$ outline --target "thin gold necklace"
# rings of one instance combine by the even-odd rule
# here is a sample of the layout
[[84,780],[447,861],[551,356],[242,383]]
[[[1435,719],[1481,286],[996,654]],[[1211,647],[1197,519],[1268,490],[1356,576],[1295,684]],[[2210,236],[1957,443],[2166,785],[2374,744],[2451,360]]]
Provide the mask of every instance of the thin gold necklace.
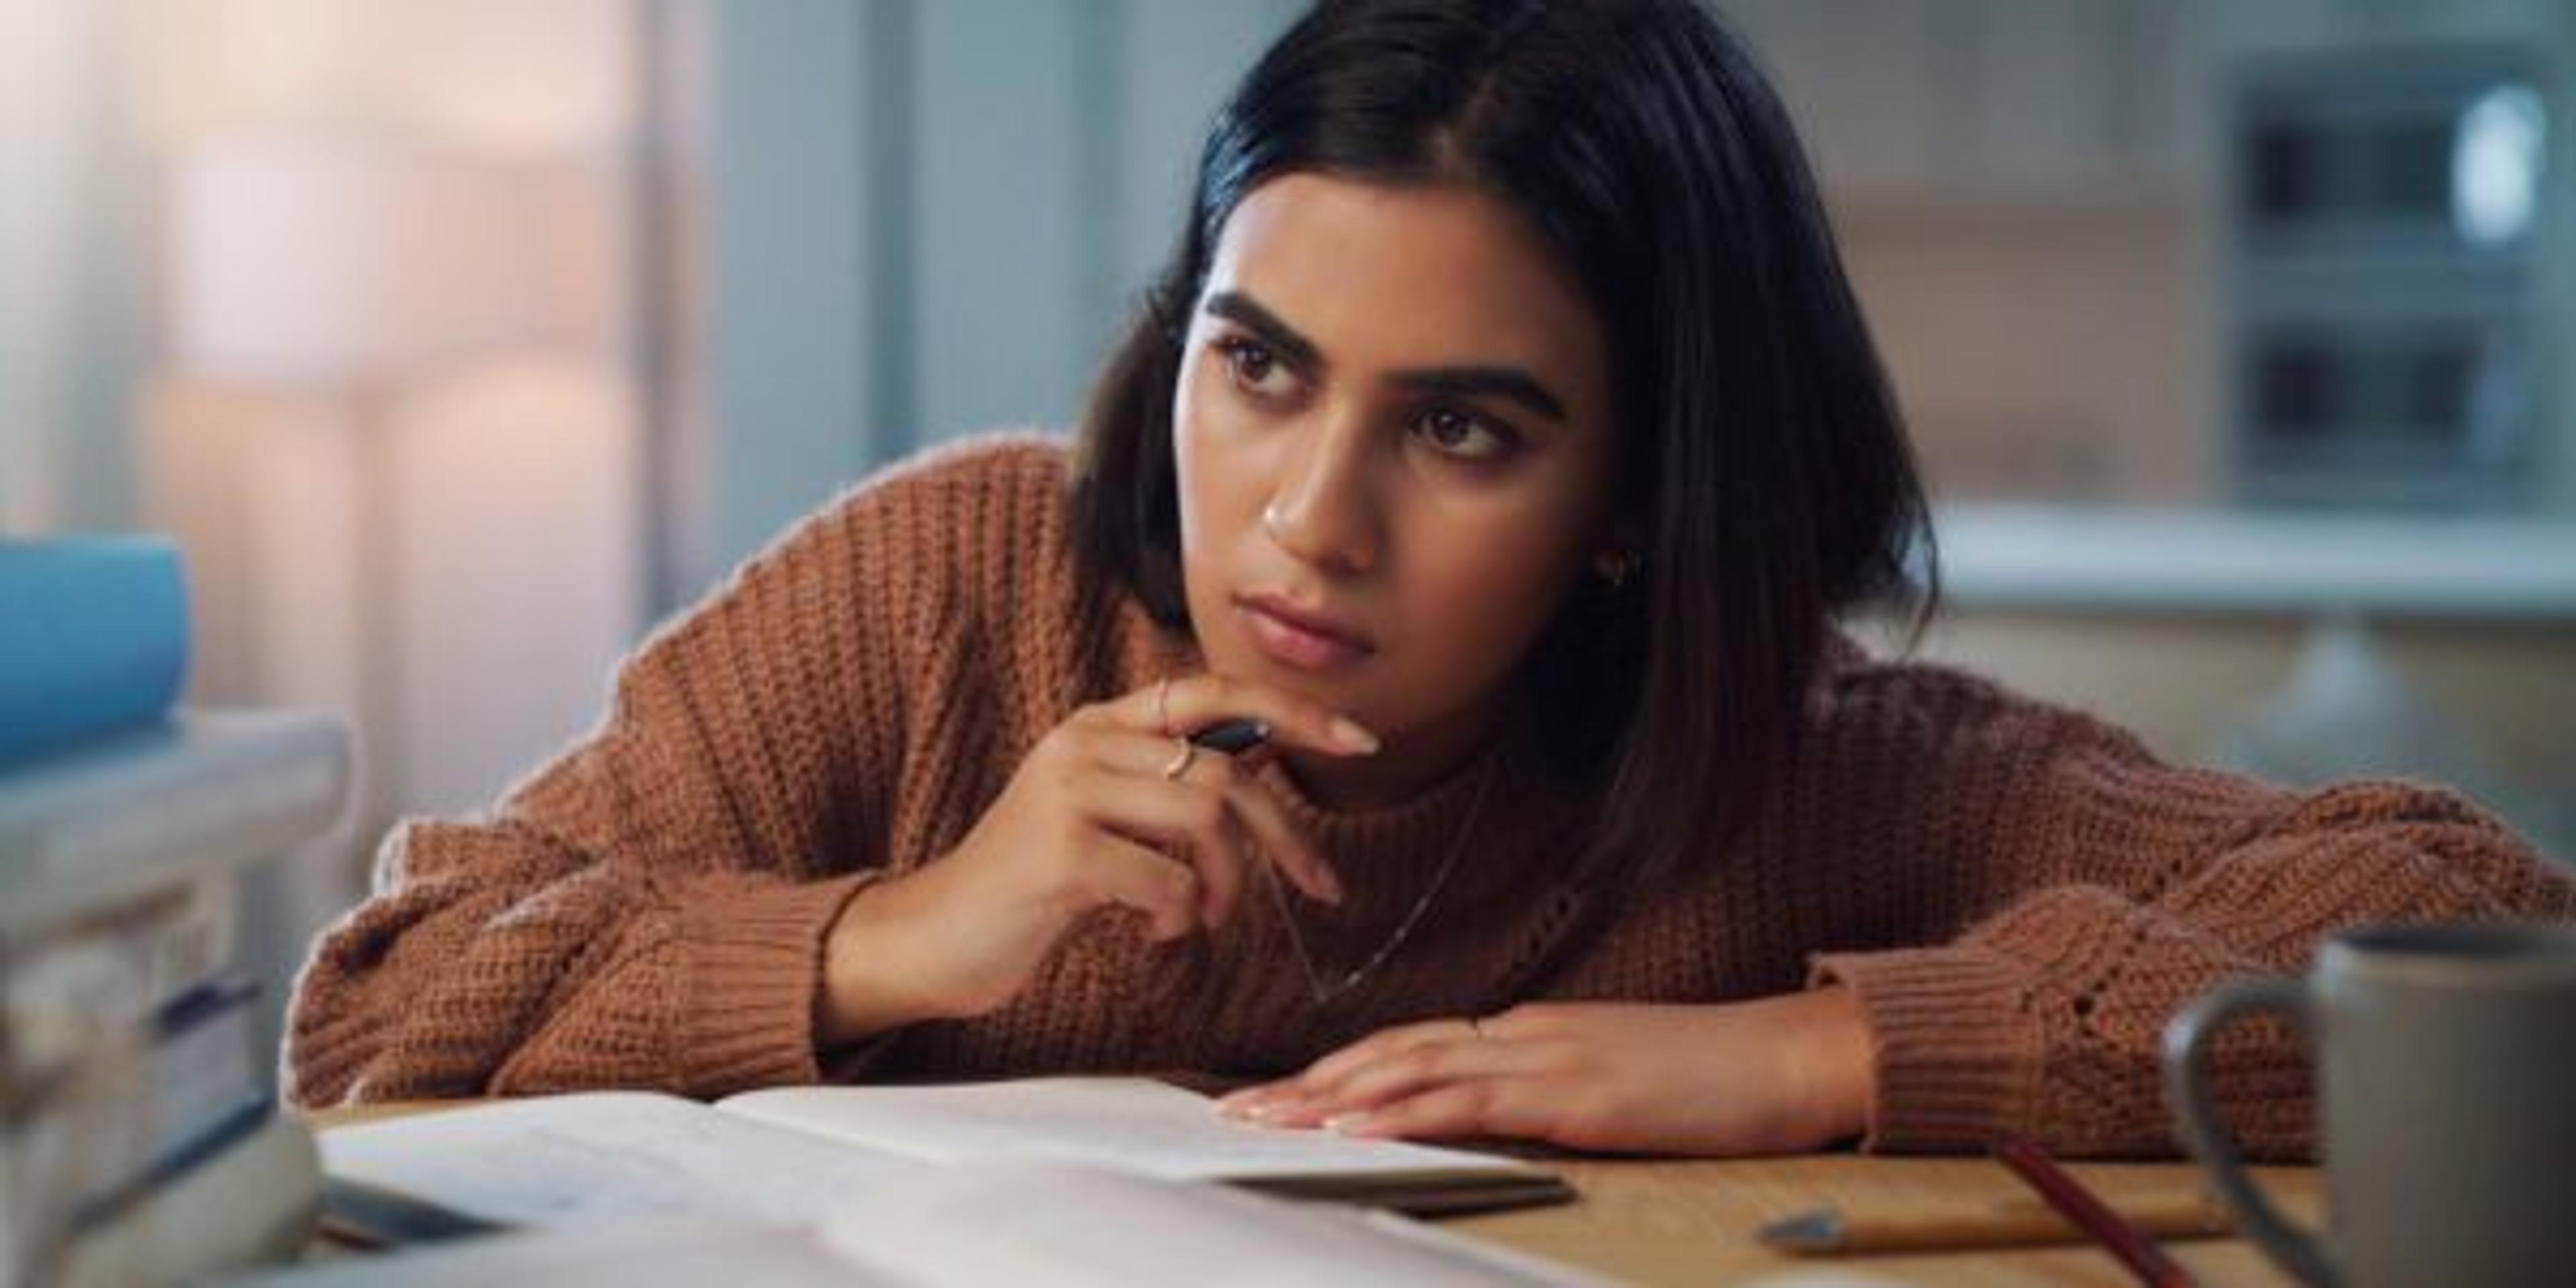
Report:
[[1270,863],[1259,864],[1273,904],[1310,987],[1314,1006],[1320,1009],[1357,987],[1385,964],[1416,930],[1450,879],[1472,837],[1501,757],[1490,758],[1480,773],[1478,788],[1457,836],[1426,887],[1398,926],[1367,960],[1345,972],[1338,980],[1327,981],[1304,939],[1280,880]]

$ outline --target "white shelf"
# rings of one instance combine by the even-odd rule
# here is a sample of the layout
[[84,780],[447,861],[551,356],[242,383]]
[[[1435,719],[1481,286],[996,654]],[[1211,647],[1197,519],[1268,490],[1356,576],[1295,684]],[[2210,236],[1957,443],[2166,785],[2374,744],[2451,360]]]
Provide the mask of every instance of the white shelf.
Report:
[[1945,598],[1962,607],[2137,612],[2220,612],[2274,615],[2468,618],[2542,622],[2576,622],[2576,522],[2456,518],[2364,518],[2317,515],[2111,511],[2035,506],[1944,506],[1935,518]]
[[347,733],[338,720],[317,714],[257,711],[183,711],[165,725],[97,743],[57,758],[16,765],[0,781],[0,943],[207,876],[271,859],[327,832],[339,820],[347,798],[351,772]]

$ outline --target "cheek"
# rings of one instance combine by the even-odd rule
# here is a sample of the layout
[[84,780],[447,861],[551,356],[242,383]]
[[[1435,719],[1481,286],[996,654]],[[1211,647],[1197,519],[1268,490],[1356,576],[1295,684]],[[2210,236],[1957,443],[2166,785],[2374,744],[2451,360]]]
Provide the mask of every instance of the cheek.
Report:
[[1215,553],[1225,547],[1247,522],[1247,503],[1257,513],[1258,500],[1247,501],[1252,472],[1243,459],[1242,436],[1230,429],[1229,410],[1219,396],[1204,389],[1204,372],[1195,363],[1184,365],[1175,396],[1172,421],[1173,446],[1185,580],[1193,583]]
[[1583,551],[1565,538],[1562,520],[1523,513],[1472,524],[1447,524],[1425,536],[1416,570],[1421,593],[1415,597],[1414,620],[1449,645],[1440,651],[1454,658],[1471,652],[1485,661],[1475,669],[1491,671],[1505,667],[1533,642],[1587,565]]
[[1184,363],[1175,389],[1171,423],[1179,507],[1185,556],[1196,543],[1214,498],[1210,494],[1209,411],[1205,394],[1199,391],[1200,364],[1194,359]]

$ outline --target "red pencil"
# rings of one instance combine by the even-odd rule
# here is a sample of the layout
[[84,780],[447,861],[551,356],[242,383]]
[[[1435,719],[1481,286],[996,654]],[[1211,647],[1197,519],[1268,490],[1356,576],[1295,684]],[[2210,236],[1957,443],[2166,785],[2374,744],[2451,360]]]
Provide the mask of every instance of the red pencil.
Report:
[[2151,1288],[2192,1288],[2194,1281],[2187,1270],[2169,1257],[2155,1241],[2118,1214],[2053,1161],[2036,1143],[2022,1137],[2009,1137],[1995,1147],[1995,1155],[2025,1181],[2054,1209],[2100,1244]]

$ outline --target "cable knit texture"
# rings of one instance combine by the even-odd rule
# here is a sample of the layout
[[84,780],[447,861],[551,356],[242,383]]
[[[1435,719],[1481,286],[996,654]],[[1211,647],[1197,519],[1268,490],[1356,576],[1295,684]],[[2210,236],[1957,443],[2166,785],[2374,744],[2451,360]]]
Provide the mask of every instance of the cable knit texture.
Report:
[[[1906,1151],[1975,1148],[2010,1130],[2086,1156],[2172,1153],[2156,1065],[2159,1028],[2181,1001],[2229,976],[2301,970],[2323,933],[2381,919],[2576,919],[2576,884],[2487,816],[2442,790],[2384,781],[2303,793],[2161,763],[2126,733],[1943,667],[1874,663],[1840,641],[1813,694],[1802,748],[1737,842],[1658,889],[1582,889],[1563,877],[1584,833],[1581,803],[1539,779],[1532,760],[1496,750],[1408,803],[1357,813],[1319,807],[1276,765],[1264,774],[1351,889],[1340,910],[1297,901],[1291,911],[1327,972],[1364,960],[1403,918],[1454,842],[1467,858],[1403,949],[1357,990],[1317,1007],[1272,903],[1255,897],[1224,930],[1163,947],[1144,943],[1131,913],[1105,913],[1079,925],[1021,998],[991,1015],[889,1034],[854,1060],[816,1051],[812,1022],[825,928],[863,882],[937,860],[965,835],[1037,739],[1078,706],[1196,669],[1197,654],[1127,601],[1079,593],[1066,550],[1065,451],[1032,435],[931,452],[864,483],[793,530],[626,661],[602,725],[509,792],[488,818],[406,822],[385,841],[373,896],[320,938],[297,986],[286,1060],[297,1103],[655,1086],[701,1096],[829,1077],[979,1077],[1081,1070],[1285,1071],[1386,1024],[1552,998],[1717,1003],[1834,981],[1854,989],[1873,1029],[1879,1088],[1867,1144]],[[2232,1033],[2215,1051],[2219,1099],[2257,1154],[2298,1158],[2311,1148],[2307,1059],[2287,1029],[2257,1024]],[[1472,819],[1480,775],[1502,775]]]

